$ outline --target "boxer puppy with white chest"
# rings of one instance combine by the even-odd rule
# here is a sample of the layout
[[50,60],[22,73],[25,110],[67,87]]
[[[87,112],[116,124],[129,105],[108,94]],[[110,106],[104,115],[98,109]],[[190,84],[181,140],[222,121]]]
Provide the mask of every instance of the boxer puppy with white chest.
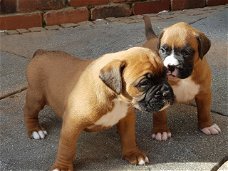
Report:
[[55,162],[52,169],[57,170],[73,170],[73,162],[76,151],[76,143],[80,133],[84,130],[87,131],[99,131],[113,126],[117,124],[118,132],[120,135],[123,158],[134,164],[142,165],[148,162],[147,156],[137,147],[135,133],[135,115],[134,108],[137,108],[145,113],[162,110],[174,101],[174,95],[172,90],[167,81],[166,70],[157,53],[146,48],[136,47],[120,52],[107,54],[95,60],[83,60],[71,56],[63,52],[38,50],[29,64],[27,70],[28,87],[26,97],[26,102],[24,108],[24,117],[29,137],[36,139],[42,139],[47,135],[47,131],[40,126],[38,119],[38,113],[46,105],[50,105],[57,115],[63,119],[57,155]]
[[[177,23],[163,30],[159,37],[156,36],[152,28],[151,22],[149,16],[144,15],[145,31],[147,40],[143,46],[154,50],[158,50],[161,58],[164,64],[167,69],[168,81],[173,89],[175,96],[175,101],[178,103],[186,103],[194,99],[196,103],[197,107],[198,121],[198,126],[200,130],[204,133],[208,135],[215,134],[219,134],[221,131],[217,125],[212,123],[211,114],[210,115],[211,105],[211,71],[206,59],[205,56],[209,49],[211,45],[210,41],[205,34],[194,28],[188,24],[183,22]],[[153,132],[152,137],[158,140],[166,140],[171,137],[171,133],[167,125],[167,121],[166,110],[161,111],[153,114]]]

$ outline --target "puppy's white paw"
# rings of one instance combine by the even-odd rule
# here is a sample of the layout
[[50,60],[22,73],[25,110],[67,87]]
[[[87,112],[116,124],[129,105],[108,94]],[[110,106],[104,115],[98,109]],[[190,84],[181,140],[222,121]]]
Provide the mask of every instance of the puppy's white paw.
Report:
[[212,126],[203,128],[204,129],[201,129],[202,132],[207,135],[213,135],[218,134],[222,131],[221,130],[217,124],[213,124]]
[[161,133],[159,132],[155,134],[152,134],[152,138],[157,140],[160,141],[165,141],[169,138],[171,137],[171,132],[165,132]]
[[149,161],[148,157],[145,157],[145,161],[144,159],[139,159],[138,164],[139,165],[146,165],[144,164],[149,163]]
[[47,134],[47,131],[43,130],[38,130],[40,131],[33,131],[31,137],[31,138],[36,139],[44,139]]

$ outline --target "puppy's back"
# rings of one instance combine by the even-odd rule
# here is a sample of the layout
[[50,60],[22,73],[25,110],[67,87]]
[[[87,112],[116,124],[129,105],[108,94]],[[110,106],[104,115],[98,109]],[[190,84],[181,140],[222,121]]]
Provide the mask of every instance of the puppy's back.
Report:
[[51,105],[57,113],[61,112],[57,106],[62,106],[64,105],[59,103],[64,103],[64,99],[66,99],[74,86],[76,85],[79,78],[84,69],[91,61],[89,60],[82,60],[78,58],[72,56],[64,52],[58,51],[51,51],[39,50],[34,53],[33,57],[28,66],[26,76],[27,74],[28,88],[36,92],[44,95],[47,103]]

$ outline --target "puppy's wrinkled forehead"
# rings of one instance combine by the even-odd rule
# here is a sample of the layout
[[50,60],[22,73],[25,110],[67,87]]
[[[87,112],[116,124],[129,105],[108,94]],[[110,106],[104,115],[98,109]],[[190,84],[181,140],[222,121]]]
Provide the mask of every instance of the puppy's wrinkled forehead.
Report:
[[161,45],[166,44],[172,48],[177,47],[181,48],[181,47],[189,45],[193,48],[197,48],[197,40],[195,34],[195,30],[190,26],[185,23],[177,23],[179,24],[175,24],[165,29],[162,35],[161,40]]
[[[161,75],[163,72],[164,66],[160,58],[156,52],[151,52],[147,53],[144,53],[135,55],[131,60],[127,61],[127,65],[131,67],[127,67],[126,71],[124,73],[125,78],[129,79],[136,80],[137,78],[142,76],[148,73],[152,73],[154,75]],[[132,82],[130,80],[128,81]]]

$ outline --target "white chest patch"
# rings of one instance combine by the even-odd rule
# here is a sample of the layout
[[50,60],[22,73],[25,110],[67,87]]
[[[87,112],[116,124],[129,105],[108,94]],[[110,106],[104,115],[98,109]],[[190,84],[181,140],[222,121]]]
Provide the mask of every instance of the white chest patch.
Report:
[[176,97],[176,101],[179,102],[188,102],[194,99],[194,97],[198,94],[200,87],[200,85],[196,84],[191,78],[190,76],[189,78],[183,79],[179,81],[177,85],[172,86],[174,93]]
[[110,127],[118,123],[118,121],[126,116],[128,109],[128,104],[124,102],[117,99],[115,99],[113,100],[114,104],[114,109],[113,107],[112,111],[111,111],[104,115],[98,120],[96,121],[94,125],[97,125],[106,127]]

